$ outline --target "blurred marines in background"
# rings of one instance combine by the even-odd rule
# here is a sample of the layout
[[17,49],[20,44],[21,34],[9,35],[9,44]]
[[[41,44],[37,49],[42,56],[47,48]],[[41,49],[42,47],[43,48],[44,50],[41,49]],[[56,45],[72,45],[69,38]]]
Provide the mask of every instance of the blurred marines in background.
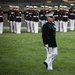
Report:
[[1,5],[0,8],[0,34],[3,34],[3,20],[4,22],[3,16],[4,12],[1,8]]
[[69,19],[69,11],[67,10],[67,6],[63,6],[63,13],[62,13],[63,15],[62,19],[63,23],[63,32],[67,32],[67,27]]
[[9,25],[10,29],[10,32],[15,33],[16,32],[15,21],[15,6],[9,5],[8,18]]
[[24,14],[24,18],[26,26],[27,32],[30,32],[31,31],[29,19],[30,17],[29,13],[30,7],[28,4],[26,7],[26,10],[22,13]]
[[34,29],[33,22],[33,6],[30,6],[29,13],[29,18],[30,30],[31,33],[34,33]]
[[59,13],[58,6],[54,6],[54,19],[55,23],[56,31],[59,31]]
[[[41,25],[41,29],[42,27],[47,21],[47,19],[46,14],[49,13],[54,12],[53,17],[56,29],[56,31],[65,32],[67,32],[68,25],[70,27],[70,31],[71,29],[73,32],[74,28],[75,22],[74,24],[75,20],[75,9],[74,4],[70,4],[70,10],[67,6],[59,5],[59,8],[58,6],[54,6],[54,9],[52,6],[42,5],[41,4],[41,8],[39,11],[38,6],[36,6],[26,5],[26,8],[23,8],[26,10],[22,11],[21,11],[19,6],[17,6],[9,5],[9,10],[7,11],[6,12],[8,16],[7,16],[10,29],[11,34],[12,33],[15,33],[20,34],[21,32],[22,18],[22,13],[24,16],[25,23],[27,31],[27,32],[36,33],[40,32],[39,31],[39,24]],[[3,13],[4,15],[5,11],[1,10],[1,5],[0,8],[0,22],[1,20],[0,24],[1,28],[0,26],[0,33],[3,33]]]
[[44,25],[45,21],[45,5],[44,7],[42,4],[41,9],[39,12],[39,19],[41,23],[41,27]]
[[22,15],[21,17],[22,12],[19,8],[19,6],[16,6],[15,16],[16,18],[15,17],[16,27],[16,32],[17,34],[21,34],[21,29],[22,19]]
[[63,7],[64,6],[60,5],[59,12],[59,26],[60,32],[63,32],[63,27],[62,23],[63,11]]
[[75,13],[74,9],[75,11],[74,7],[74,4],[70,4],[69,15],[70,26],[70,30],[73,31],[74,29],[74,25],[75,15],[74,11]]
[[33,23],[34,29],[34,33],[38,33],[38,32],[39,28],[38,30],[39,24],[39,14],[38,7],[36,6],[34,6],[33,13]]

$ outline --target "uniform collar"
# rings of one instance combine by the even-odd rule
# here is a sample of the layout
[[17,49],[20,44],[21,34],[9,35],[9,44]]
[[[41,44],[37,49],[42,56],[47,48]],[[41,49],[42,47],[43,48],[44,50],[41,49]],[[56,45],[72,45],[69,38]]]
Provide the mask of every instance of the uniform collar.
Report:
[[52,22],[47,22],[50,23],[54,23]]

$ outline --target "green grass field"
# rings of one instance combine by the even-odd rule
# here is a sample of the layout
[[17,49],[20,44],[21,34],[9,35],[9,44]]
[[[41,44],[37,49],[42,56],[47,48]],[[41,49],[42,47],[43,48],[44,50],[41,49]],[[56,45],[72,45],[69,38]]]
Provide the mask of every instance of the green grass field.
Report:
[[53,63],[53,65],[54,69],[52,71],[48,70],[47,71],[43,63],[44,59],[45,61],[46,56],[46,52],[42,42],[41,33],[40,31],[38,34],[31,33],[27,33],[26,30],[23,29],[22,32],[22,34],[16,34],[10,33],[8,29],[5,29],[4,32],[4,34],[0,35],[0,75],[75,75],[75,31],[68,31],[67,33],[63,33],[57,32],[57,38],[56,36],[57,40],[58,48],[58,53],[59,53],[57,57]]

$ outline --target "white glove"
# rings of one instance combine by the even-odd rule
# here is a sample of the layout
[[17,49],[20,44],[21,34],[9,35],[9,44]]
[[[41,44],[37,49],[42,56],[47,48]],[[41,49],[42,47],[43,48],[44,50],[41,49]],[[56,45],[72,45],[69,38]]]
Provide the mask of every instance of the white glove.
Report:
[[9,19],[8,22],[9,24]]
[[45,44],[45,47],[48,47],[48,44]]
[[26,23],[26,20],[25,21]]
[[41,20],[38,21],[41,22]]

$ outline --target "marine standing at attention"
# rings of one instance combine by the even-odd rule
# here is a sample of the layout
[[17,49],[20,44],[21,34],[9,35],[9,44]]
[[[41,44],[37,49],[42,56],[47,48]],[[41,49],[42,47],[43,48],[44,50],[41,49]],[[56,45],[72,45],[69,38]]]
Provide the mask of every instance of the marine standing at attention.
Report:
[[46,65],[47,70],[53,70],[52,61],[53,63],[53,61],[57,55],[58,54],[57,49],[56,37],[56,33],[55,24],[53,22],[53,12],[49,13],[46,14],[47,20],[48,22],[45,23],[42,28],[42,37],[45,48],[46,48],[47,56],[46,60],[44,61],[45,67]]

